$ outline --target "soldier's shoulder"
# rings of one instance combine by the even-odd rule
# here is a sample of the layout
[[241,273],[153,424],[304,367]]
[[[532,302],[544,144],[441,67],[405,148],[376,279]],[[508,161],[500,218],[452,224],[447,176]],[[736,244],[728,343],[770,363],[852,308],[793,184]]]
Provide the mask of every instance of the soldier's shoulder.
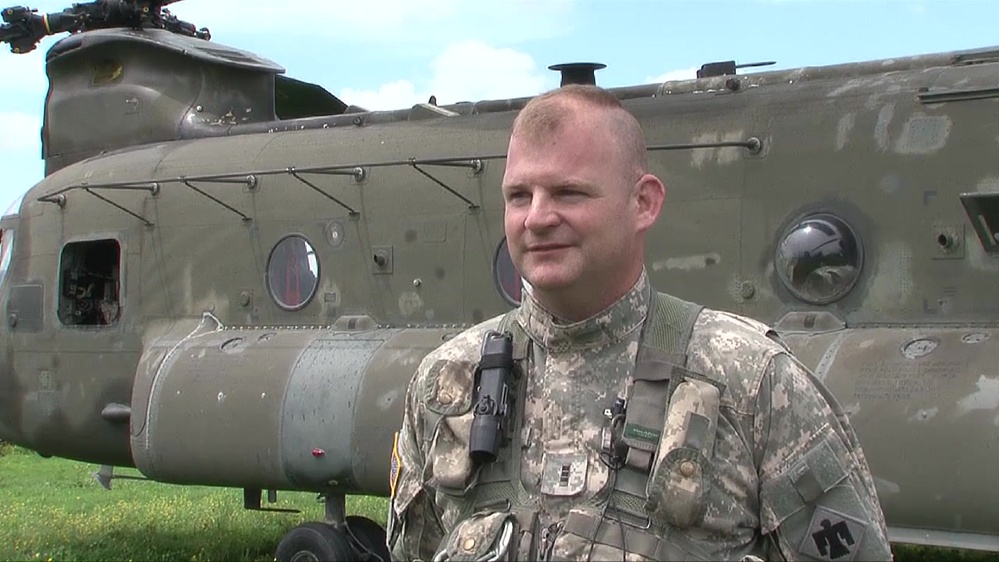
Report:
[[729,342],[728,347],[735,346],[744,347],[748,346],[765,347],[783,347],[779,340],[775,339],[776,333],[769,325],[748,317],[726,311],[704,307],[700,312],[695,322],[692,340],[696,337],[715,343]]
[[762,322],[726,311],[704,308],[698,316],[694,324],[687,350],[688,367],[706,374],[710,373],[726,385],[728,397],[734,407],[741,409],[749,407],[749,403],[754,400],[768,365],[775,355],[789,352],[772,328]]
[[471,360],[475,362],[479,362],[482,342],[486,333],[492,330],[497,330],[504,315],[500,315],[489,319],[469,328],[445,341],[426,356],[422,363],[423,368],[441,361],[452,361],[459,362]]
[[448,340],[423,358],[410,391],[416,394],[415,399],[424,403],[432,410],[439,413],[454,414],[464,413],[470,406],[471,394],[475,370],[481,358],[481,347],[483,338],[488,331],[497,329],[502,319],[501,315],[469,328]]

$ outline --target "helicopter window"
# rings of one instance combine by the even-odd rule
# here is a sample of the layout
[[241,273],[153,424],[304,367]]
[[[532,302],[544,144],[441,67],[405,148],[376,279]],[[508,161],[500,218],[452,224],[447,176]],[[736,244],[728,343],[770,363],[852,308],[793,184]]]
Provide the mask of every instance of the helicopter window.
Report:
[[2,284],[6,276],[11,259],[15,231],[11,229],[0,231],[0,284]]
[[17,215],[26,193],[23,193],[13,201],[8,208],[2,215],[5,216]]
[[93,74],[91,81],[92,86],[102,86],[120,81],[123,73],[123,65],[120,61],[111,59],[105,59],[94,63]]
[[846,222],[831,214],[815,214],[803,218],[786,231],[777,248],[776,269],[781,282],[794,296],[805,302],[818,305],[831,303],[845,296],[857,281],[862,265],[862,247],[856,235]]
[[513,305],[519,305],[522,297],[523,286],[523,282],[520,275],[512,261],[505,237],[498,247],[495,253],[493,263],[493,272],[494,280],[501,295],[506,302]]
[[118,321],[120,310],[120,245],[115,239],[68,243],[62,250],[58,317],[62,323],[68,325],[111,325]]
[[267,268],[267,287],[272,298],[281,309],[292,311],[306,307],[317,291],[320,272],[318,260],[314,249],[307,239],[299,235],[290,235],[280,240],[271,252]]

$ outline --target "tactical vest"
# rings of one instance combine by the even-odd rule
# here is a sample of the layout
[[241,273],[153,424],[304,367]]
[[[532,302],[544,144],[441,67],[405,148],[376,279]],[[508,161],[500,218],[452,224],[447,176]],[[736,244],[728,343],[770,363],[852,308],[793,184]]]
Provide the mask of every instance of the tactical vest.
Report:
[[[711,556],[675,530],[687,527],[703,515],[702,476],[711,456],[724,381],[686,370],[686,352],[695,321],[703,307],[666,294],[656,293],[643,331],[627,400],[607,413],[612,420],[613,446],[608,461],[617,463],[610,472],[609,492],[581,501],[564,520],[543,529],[539,528],[536,496],[527,492],[521,481],[521,442],[524,397],[527,385],[526,359],[531,355],[531,340],[514,318],[515,310],[504,316],[498,330],[512,332],[516,380],[516,406],[508,419],[507,444],[500,448],[496,461],[479,466],[465,490],[441,491],[459,496],[468,507],[438,549],[434,561],[545,560],[561,556],[553,550],[559,540],[609,547],[621,553],[637,554],[653,560],[708,560]],[[427,411],[425,442],[430,442],[442,414]],[[464,525],[475,525],[473,533],[462,532]]]

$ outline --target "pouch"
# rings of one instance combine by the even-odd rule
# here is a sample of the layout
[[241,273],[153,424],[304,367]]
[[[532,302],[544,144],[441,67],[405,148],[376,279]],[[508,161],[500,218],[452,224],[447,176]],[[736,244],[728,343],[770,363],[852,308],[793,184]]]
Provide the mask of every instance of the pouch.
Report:
[[665,427],[647,489],[646,509],[655,518],[680,528],[695,526],[703,520],[712,468],[711,462],[715,440],[720,401],[720,390],[705,380],[688,379],[678,384],[670,400],[665,419]]
[[434,415],[436,421],[427,458],[430,462],[430,485],[446,494],[461,496],[474,484],[474,468],[468,453],[468,441],[473,415],[471,411],[472,388],[475,365],[467,361],[439,360],[430,367],[423,390],[423,399],[428,411]]
[[433,558],[433,562],[491,562],[512,560],[511,552],[516,549],[515,540],[517,533],[516,518],[509,512],[481,512],[472,515],[457,524],[453,530],[442,540],[440,548]]

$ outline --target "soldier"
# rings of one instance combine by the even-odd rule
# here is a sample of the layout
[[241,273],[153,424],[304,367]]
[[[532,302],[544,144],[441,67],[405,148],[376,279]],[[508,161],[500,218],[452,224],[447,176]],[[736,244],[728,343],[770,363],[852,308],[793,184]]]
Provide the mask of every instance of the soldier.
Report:
[[[393,450],[388,544],[395,558],[409,560],[891,560],[885,525],[869,468],[850,424],[836,400],[764,324],[728,313],[707,309],[652,290],[644,266],[644,235],[658,217],[666,193],[662,182],[647,170],[645,143],[639,123],[612,94],[593,86],[566,86],[530,101],[514,121],[502,189],[505,205],[505,229],[512,260],[530,286],[518,309],[465,331],[425,357],[408,389],[404,421]],[[507,359],[487,351],[506,339]]]

